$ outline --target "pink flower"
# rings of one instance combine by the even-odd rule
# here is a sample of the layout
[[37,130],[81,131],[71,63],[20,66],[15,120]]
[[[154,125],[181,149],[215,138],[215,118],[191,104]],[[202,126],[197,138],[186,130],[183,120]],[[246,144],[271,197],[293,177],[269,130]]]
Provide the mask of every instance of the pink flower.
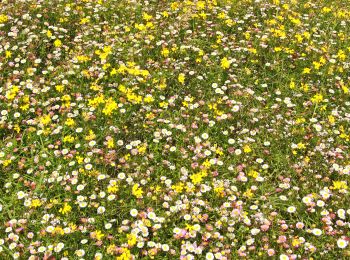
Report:
[[232,147],[230,147],[227,149],[230,154],[231,154],[236,150]]
[[261,228],[262,231],[267,231],[269,229],[269,225],[262,225]]
[[302,229],[304,226],[305,225],[301,222],[297,222],[299,223],[296,223],[296,228],[298,229]]
[[269,256],[271,256],[275,255],[275,250],[273,249],[268,249],[267,252]]
[[281,227],[283,230],[287,230],[288,229],[288,225],[286,224],[282,224]]
[[245,165],[241,164],[242,165],[238,165],[237,168],[238,171],[242,171],[244,169]]
[[279,236],[277,242],[278,243],[282,243],[286,242],[286,236]]

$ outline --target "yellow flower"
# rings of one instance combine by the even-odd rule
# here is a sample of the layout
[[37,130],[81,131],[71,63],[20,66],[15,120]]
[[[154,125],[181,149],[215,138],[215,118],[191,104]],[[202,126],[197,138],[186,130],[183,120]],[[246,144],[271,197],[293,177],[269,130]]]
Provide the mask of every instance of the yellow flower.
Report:
[[132,92],[128,92],[126,96],[129,102],[130,101],[132,103],[136,104],[140,104],[142,101],[142,96],[136,94]]
[[251,189],[247,189],[243,194],[243,196],[244,196],[248,198],[254,197],[253,196],[253,194]]
[[20,132],[20,128],[18,124],[16,124],[13,129],[18,133]]
[[128,245],[132,247],[133,246],[135,245],[137,241],[137,237],[133,234],[128,234],[127,236],[128,242],[127,240]]
[[54,46],[57,47],[61,47],[62,45],[62,44],[61,40],[57,39],[54,41]]
[[274,48],[275,52],[279,52],[283,50],[282,49],[281,47],[276,47]]
[[120,256],[116,257],[116,260],[128,260],[132,259],[131,254],[129,250],[130,249],[124,248],[123,247],[123,252]]
[[330,124],[334,124],[335,122],[335,117],[333,115],[329,115],[328,118],[328,120]]
[[243,150],[245,153],[249,153],[253,150],[249,147],[251,146],[246,145],[243,147]]
[[311,70],[310,68],[304,68],[302,74],[310,74]]
[[231,62],[225,57],[222,59],[221,60],[221,68],[226,69],[228,69],[230,66]]
[[323,95],[318,93],[319,94],[315,94],[311,99],[312,102],[315,103],[319,103],[323,101]]
[[306,149],[305,143],[304,145],[302,142],[301,143],[300,141],[297,145],[298,149]]
[[178,77],[178,81],[182,84],[184,84],[185,80],[185,75],[182,73],[180,73]]
[[48,125],[51,121],[51,118],[49,114],[44,116],[43,116],[39,119],[40,123],[44,125]]
[[317,70],[323,65],[321,63],[314,61],[313,64],[315,69]]
[[30,207],[34,207],[35,208],[40,207],[42,204],[40,200],[41,199],[33,199],[31,202],[31,203]]
[[292,241],[292,246],[295,247],[300,245],[301,243],[299,239],[300,238],[294,238]]
[[207,170],[203,170],[199,172],[190,176],[190,180],[191,179],[193,184],[196,185],[200,183],[201,183],[202,179],[208,175],[206,171]]
[[66,135],[63,139],[63,142],[73,143],[75,139],[73,136],[69,135],[67,137]]
[[89,18],[85,17],[80,20],[80,24],[84,25],[85,24],[89,22],[91,20]]
[[167,84],[166,86],[166,80],[164,79],[162,79],[159,84],[160,85],[155,86],[158,88],[162,90],[166,88]]
[[218,196],[223,197],[225,195],[224,188],[225,187],[220,186],[215,188],[214,187],[214,192],[216,192]]
[[90,134],[85,137],[85,140],[90,141],[96,138],[96,136],[92,130],[90,128],[89,133]]
[[141,187],[139,187],[139,184],[134,184],[132,188],[132,194],[137,198],[142,198],[143,191]]
[[58,92],[63,92],[63,91],[65,87],[62,85],[56,85],[55,87]]
[[5,56],[6,58],[10,58],[12,56],[12,52],[7,50],[5,52]]
[[295,87],[295,83],[293,79],[290,83],[289,87],[291,88],[289,89],[294,89]]
[[76,156],[76,157],[78,164],[82,164],[82,163],[84,159],[84,158],[80,156]]
[[85,62],[90,60],[91,59],[87,56],[83,55],[79,55],[75,57],[77,58],[76,59],[80,62]]
[[154,101],[154,97],[153,99],[152,95],[149,94],[145,96],[147,97],[144,98],[144,102],[147,103],[152,103]]
[[72,208],[69,204],[65,202],[62,208],[59,209],[59,212],[64,215],[69,213],[70,211],[71,213]]
[[253,177],[253,178],[257,178],[259,175],[260,174],[256,171],[252,170],[250,170],[247,175]]
[[102,114],[103,113],[108,116],[112,114],[114,110],[116,110],[118,108],[118,104],[111,98],[109,98],[106,102],[104,109],[102,110]]
[[0,22],[1,24],[7,22],[8,20],[8,16],[3,14],[1,14],[0,17]]
[[321,11],[323,12],[321,13],[328,13],[332,11],[332,9],[328,7],[323,7]]
[[138,147],[138,151],[140,154],[144,154],[147,148],[146,145],[143,145]]
[[4,167],[6,167],[12,163],[12,161],[10,160],[4,160],[2,163]]
[[109,185],[107,189],[108,193],[116,193],[119,189],[117,185]]
[[181,182],[177,183],[179,184],[173,185],[172,184],[172,189],[176,191],[177,193],[181,193],[182,192],[184,188],[184,184]]
[[96,230],[95,232],[95,236],[97,240],[101,240],[105,235],[99,230]]
[[163,48],[161,52],[161,53],[164,57],[168,57],[170,52],[169,49],[165,48]]
[[334,190],[338,190],[345,189],[345,190],[349,188],[348,187],[345,181],[333,181],[333,188]]
[[64,235],[64,229],[63,231],[62,227],[58,226],[54,228],[53,234],[57,234]]
[[107,148],[111,149],[115,147],[114,141],[112,138],[108,140],[107,143]]
[[16,98],[18,91],[19,93],[19,87],[17,86],[12,86],[6,93],[5,97],[9,100],[11,101],[11,100],[15,99],[15,96]]
[[70,126],[71,126],[75,125],[75,121],[71,118],[68,118],[65,123],[65,125]]
[[143,19],[147,21],[150,21],[153,17],[145,12],[143,14]]
[[190,177],[192,181],[192,183],[196,185],[197,184],[199,184],[202,180],[203,176],[201,174],[197,173],[197,174],[190,175],[192,176]]

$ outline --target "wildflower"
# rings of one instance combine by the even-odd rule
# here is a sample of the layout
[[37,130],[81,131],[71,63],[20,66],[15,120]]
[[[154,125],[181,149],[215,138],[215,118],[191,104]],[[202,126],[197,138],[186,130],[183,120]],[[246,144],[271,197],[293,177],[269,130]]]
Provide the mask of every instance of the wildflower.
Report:
[[337,240],[337,246],[342,249],[346,248],[348,245],[348,241],[345,240],[340,238],[340,239]]
[[226,69],[228,69],[230,66],[231,62],[225,57],[221,59],[221,68]]
[[287,208],[287,211],[290,213],[294,213],[296,210],[297,209],[293,206],[291,206]]
[[59,212],[64,215],[69,213],[70,211],[71,213],[72,208],[68,203],[64,203],[63,207],[61,208],[60,208]]
[[323,95],[321,94],[317,94],[313,96],[311,100],[313,103],[319,103],[323,101]]
[[54,41],[54,46],[57,47],[57,48],[62,46],[62,44],[61,40],[57,39]]
[[127,237],[128,241],[127,242],[129,246],[134,246],[136,244],[137,240],[136,236],[133,234],[128,234]]
[[98,240],[103,240],[101,239],[105,236],[100,230],[96,230],[94,233],[95,238]]
[[131,258],[131,254],[129,250],[130,249],[124,248],[122,249],[123,253],[121,255],[116,258],[116,260],[130,260]]
[[138,211],[136,209],[132,209],[131,211],[130,209],[130,214],[132,217],[136,217],[138,215]]
[[182,84],[184,84],[185,80],[185,75],[182,73],[180,73],[178,77],[178,81]]
[[137,198],[142,198],[143,192],[142,188],[138,185],[140,184],[134,184],[132,188],[132,194]]
[[164,57],[168,57],[170,52],[169,49],[165,48],[164,47],[161,53]]
[[0,24],[6,23],[8,20],[8,16],[3,14],[0,14]]
[[11,58],[12,56],[12,52],[8,50],[6,50],[5,52],[5,56],[6,60],[7,58]]
[[289,260],[289,257],[287,255],[283,254],[281,254],[279,258],[281,260]]
[[31,203],[30,207],[35,208],[40,207],[42,205],[42,201],[41,203],[40,199],[33,199],[31,202]]
[[304,68],[302,74],[310,74],[311,70],[310,68]]
[[319,236],[322,235],[322,230],[315,228],[312,230],[312,232],[315,236]]
[[243,148],[243,150],[245,153],[249,153],[253,151],[252,150],[249,145],[245,145]]
[[348,189],[348,187],[345,181],[333,181],[333,189],[335,190],[339,190],[344,189],[344,190]]

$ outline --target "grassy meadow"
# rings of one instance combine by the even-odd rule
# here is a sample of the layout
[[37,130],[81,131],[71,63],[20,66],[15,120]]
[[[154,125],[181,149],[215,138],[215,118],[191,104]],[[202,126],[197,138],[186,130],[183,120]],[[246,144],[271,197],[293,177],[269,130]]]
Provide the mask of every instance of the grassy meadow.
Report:
[[350,1],[343,0],[113,0],[4,0],[0,4],[0,259],[57,260],[84,259],[88,260],[177,259],[185,260],[278,259],[284,260],[303,259],[350,259],[350,19]]

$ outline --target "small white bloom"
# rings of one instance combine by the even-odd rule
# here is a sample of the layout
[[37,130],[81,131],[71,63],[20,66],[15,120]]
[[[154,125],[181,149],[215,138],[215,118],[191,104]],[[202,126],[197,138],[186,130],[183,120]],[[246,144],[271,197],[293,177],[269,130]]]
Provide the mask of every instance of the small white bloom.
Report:
[[312,231],[312,232],[315,236],[319,236],[322,235],[322,230],[318,229],[319,228],[314,228]]
[[162,246],[162,250],[166,252],[169,251],[169,246],[167,244],[163,244]]
[[99,208],[98,206],[97,213],[99,214],[103,214],[105,211],[105,207],[101,206]]
[[346,248],[348,245],[348,241],[347,241],[343,239],[338,239],[337,242],[338,247],[342,249]]
[[213,260],[214,258],[214,254],[210,252],[209,251],[206,255],[206,260]]
[[133,217],[136,217],[138,213],[137,209],[131,209],[130,211],[130,215]]
[[156,218],[156,214],[153,212],[149,212],[147,215],[148,218],[152,220],[154,220]]
[[292,213],[294,213],[296,210],[297,209],[293,206],[291,206],[287,208],[287,212]]
[[236,149],[235,152],[236,155],[239,155],[243,152],[239,149]]
[[77,186],[77,190],[80,191],[84,189],[84,185],[81,184]]
[[200,136],[204,139],[208,139],[209,135],[206,133],[204,133]]
[[240,108],[239,105],[234,105],[232,108],[233,113],[234,112],[238,112]]
[[279,258],[281,260],[289,260],[289,257],[287,255],[283,254],[281,254]]
[[85,167],[86,170],[91,170],[92,169],[92,165],[90,164],[86,164]]

